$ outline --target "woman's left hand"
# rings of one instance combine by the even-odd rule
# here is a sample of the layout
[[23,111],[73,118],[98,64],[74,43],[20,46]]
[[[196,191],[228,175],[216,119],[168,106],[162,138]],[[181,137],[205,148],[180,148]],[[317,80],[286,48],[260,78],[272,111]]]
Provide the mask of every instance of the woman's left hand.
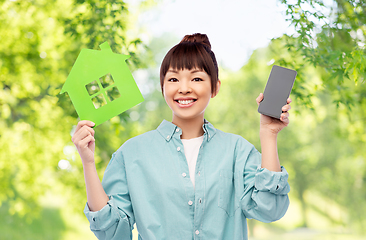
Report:
[[[290,104],[292,100],[289,97],[287,100],[287,104],[282,107],[282,113],[280,119],[275,118],[261,114],[260,119],[260,131],[269,131],[270,133],[277,134],[285,127],[289,124],[289,114],[288,112],[291,108]],[[258,97],[256,99],[258,106],[263,99],[263,93],[260,93]]]

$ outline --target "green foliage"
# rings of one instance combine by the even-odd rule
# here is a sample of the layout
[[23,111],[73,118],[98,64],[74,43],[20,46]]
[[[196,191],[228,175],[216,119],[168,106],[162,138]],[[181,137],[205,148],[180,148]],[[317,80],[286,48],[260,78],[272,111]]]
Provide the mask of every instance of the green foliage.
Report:
[[[77,124],[77,115],[67,95],[58,94],[80,50],[85,47],[95,49],[104,41],[108,41],[115,52],[132,55],[130,64],[133,69],[141,63],[134,53],[143,48],[139,39],[127,36],[129,14],[126,4],[122,1],[81,1],[63,0],[55,1],[34,0],[30,1],[0,1],[0,37],[2,41],[0,48],[0,186],[0,204],[5,202],[10,214],[18,214],[32,220],[40,212],[39,199],[48,191],[62,191],[71,198],[79,212],[83,207],[86,201],[82,168],[79,159],[72,147],[70,132],[72,125]],[[97,154],[98,169],[102,172],[113,151],[129,136],[131,131],[120,132],[128,118],[129,114],[125,113],[98,128],[96,138],[99,143],[96,150]],[[64,170],[57,165],[62,158],[71,165]]]
[[[1,216],[7,216],[6,218],[4,217],[0,218],[0,228],[2,233],[1,239],[8,240],[17,240],[26,239],[35,240],[44,239],[46,240],[51,239],[53,240],[62,239],[62,234],[65,229],[65,225],[63,221],[60,216],[60,209],[52,208],[47,208],[43,209],[40,213],[41,218],[38,219],[29,224],[23,221],[23,219],[17,215],[9,216],[7,210],[5,203],[0,209]],[[48,221],[43,221],[44,218]],[[20,232],[19,229],[23,229]]]
[[[281,0],[280,2],[286,6],[286,11],[287,19],[295,28],[297,33],[290,37],[285,36],[287,44],[288,50],[300,54],[306,62],[321,70],[322,74],[321,82],[326,91],[332,94],[333,99],[338,107],[341,103],[349,108],[349,109],[362,99],[360,95],[353,93],[365,88],[366,70],[366,63],[365,59],[366,51],[365,47],[366,41],[366,5],[365,1],[341,0],[332,1],[332,6],[328,1],[327,5],[321,0],[303,0],[295,1]],[[349,82],[354,82],[351,88]],[[311,91],[304,92],[311,95]]]
[[[74,41],[89,49],[98,49],[99,44],[107,40],[114,53],[126,53],[130,54],[132,63],[136,66],[140,63],[139,59],[135,55],[136,50],[142,43],[139,38],[129,38],[126,34],[128,25],[129,15],[128,9],[125,2],[122,1],[108,0],[101,1],[97,0],[89,0],[85,1],[81,0],[76,0],[75,4],[73,5],[71,14],[59,20],[64,21],[66,36],[71,36]],[[80,51],[80,46],[76,46],[76,51]]]
[[[302,64],[301,68],[296,69],[300,72],[300,78],[295,80],[305,87],[312,78],[303,78],[302,75],[309,69],[302,66],[313,66],[316,70],[319,79],[309,88],[305,88],[302,95],[296,95],[300,102],[310,103],[314,116],[307,117],[316,119],[314,128],[307,130],[313,134],[316,141],[302,142],[311,147],[302,152],[308,154],[317,149],[316,157],[306,157],[303,162],[307,166],[300,168],[293,165],[296,176],[294,180],[298,191],[304,191],[298,195],[300,200],[305,192],[312,189],[332,199],[346,209],[347,215],[343,220],[344,225],[358,226],[358,230],[365,231],[361,226],[365,224],[361,212],[365,211],[364,199],[366,172],[364,147],[366,142],[365,112],[366,106],[365,90],[366,64],[365,60],[366,52],[366,5],[365,1],[341,0],[332,1],[332,5],[319,0],[305,0],[293,1],[281,0],[282,4],[286,5],[286,14],[289,20],[295,27],[297,33],[292,36],[284,36],[277,40],[286,42],[285,46],[290,53],[290,57],[276,57],[283,65]],[[300,113],[304,116],[309,111],[305,109]],[[309,101],[302,101],[307,96]],[[295,93],[298,87],[294,87]],[[303,124],[309,124],[306,120]]]

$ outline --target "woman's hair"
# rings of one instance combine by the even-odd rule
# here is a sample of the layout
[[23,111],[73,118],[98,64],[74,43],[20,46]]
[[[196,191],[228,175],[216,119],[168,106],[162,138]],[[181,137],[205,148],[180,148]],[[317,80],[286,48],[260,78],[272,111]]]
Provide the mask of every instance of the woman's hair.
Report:
[[211,80],[211,93],[216,92],[216,88],[218,80],[218,67],[214,53],[211,50],[211,45],[208,38],[206,34],[194,33],[196,34],[188,35],[184,36],[180,43],[171,48],[163,60],[160,70],[160,82],[162,91],[163,93],[163,89],[164,79],[167,72],[170,68],[177,70],[181,70],[186,69],[190,70],[194,68],[198,69],[203,70],[210,76]]

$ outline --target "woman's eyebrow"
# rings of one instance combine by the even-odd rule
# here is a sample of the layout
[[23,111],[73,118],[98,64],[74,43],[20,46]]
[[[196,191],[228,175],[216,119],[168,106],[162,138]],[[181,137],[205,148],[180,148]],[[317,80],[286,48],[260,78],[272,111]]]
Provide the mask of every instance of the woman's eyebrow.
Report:
[[192,73],[203,72],[203,71],[199,69],[195,69],[190,72]]

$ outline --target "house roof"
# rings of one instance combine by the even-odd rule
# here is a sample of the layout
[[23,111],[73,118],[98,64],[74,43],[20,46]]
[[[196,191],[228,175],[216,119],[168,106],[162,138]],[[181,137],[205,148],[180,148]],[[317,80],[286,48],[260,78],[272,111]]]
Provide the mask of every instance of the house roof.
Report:
[[118,67],[122,64],[126,64],[125,60],[131,56],[127,55],[113,53],[108,43],[105,42],[100,45],[101,51],[97,50],[86,49],[82,49],[71,70],[67,78],[65,83],[62,88],[60,94],[67,92],[76,87],[81,85],[83,86],[89,83],[92,80],[89,78],[94,78],[96,79],[108,73],[114,69],[123,69]]

